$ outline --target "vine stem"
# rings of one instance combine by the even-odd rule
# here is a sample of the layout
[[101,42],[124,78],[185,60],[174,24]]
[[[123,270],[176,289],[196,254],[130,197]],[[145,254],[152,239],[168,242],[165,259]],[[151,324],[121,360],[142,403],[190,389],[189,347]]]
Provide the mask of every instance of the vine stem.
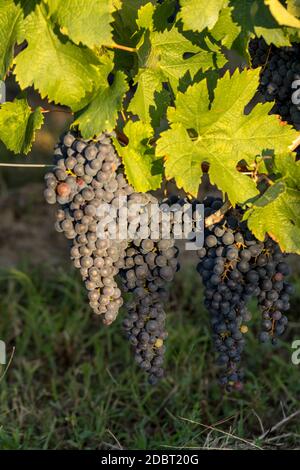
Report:
[[42,107],[41,112],[44,114],[52,112],[59,112],[69,114],[73,114],[73,112],[69,110],[66,110],[58,108],[50,109],[43,108]]
[[120,131],[115,132],[117,133],[117,138],[119,142],[125,145],[128,145],[128,141],[129,143],[127,136],[123,133]]
[[262,70],[264,71],[267,65],[272,49],[272,45],[271,44],[268,50],[267,57],[265,63],[263,65]]
[[122,45],[115,43],[114,44],[108,45],[104,45],[104,47],[111,49],[117,49],[129,52],[136,52],[137,50],[138,49],[127,46]]
[[213,214],[205,218],[205,227],[208,227],[222,220],[225,214],[232,206],[230,202],[228,201],[226,201],[224,205],[218,210]]
[[39,168],[52,167],[55,165],[39,164],[27,164],[9,163],[0,163],[0,167],[15,167],[26,168],[24,167],[31,168]]
[[297,137],[289,147],[289,150],[293,152],[294,151],[295,151],[300,144],[300,136],[298,137]]
[[257,177],[257,182],[265,181],[269,186],[271,186],[275,184],[274,181],[271,180],[268,176],[269,175],[263,174],[259,174]]

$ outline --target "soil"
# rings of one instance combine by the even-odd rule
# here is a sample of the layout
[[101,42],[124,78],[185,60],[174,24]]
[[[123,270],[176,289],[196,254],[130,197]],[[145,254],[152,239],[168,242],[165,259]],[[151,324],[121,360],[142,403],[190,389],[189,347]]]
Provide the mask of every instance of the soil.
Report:
[[0,268],[19,265],[25,262],[34,265],[45,263],[56,264],[68,261],[68,251],[67,247],[68,243],[66,239],[54,230],[55,210],[55,206],[50,206],[44,202],[43,192],[44,188],[43,184],[35,183],[37,184],[29,184],[25,186],[14,190],[10,190],[5,196],[0,197],[0,211],[1,215],[0,234]]

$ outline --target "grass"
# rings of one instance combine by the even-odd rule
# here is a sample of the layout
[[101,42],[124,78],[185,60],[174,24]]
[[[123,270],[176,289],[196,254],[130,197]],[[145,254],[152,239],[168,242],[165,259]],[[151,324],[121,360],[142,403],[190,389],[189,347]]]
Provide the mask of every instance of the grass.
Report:
[[[199,278],[188,264],[179,275],[172,289],[168,312],[169,337],[166,364],[166,378],[155,388],[147,385],[145,377],[136,367],[128,344],[121,332],[121,313],[115,324],[108,328],[102,326],[101,321],[90,313],[80,280],[73,271],[55,270],[44,268],[2,271],[0,275],[0,338],[7,343],[8,355],[15,349],[10,365],[0,378],[0,449],[105,449],[228,448],[233,449],[282,448],[286,449],[299,448],[300,426],[299,416],[288,417],[300,409],[300,368],[291,363],[291,341],[300,338],[300,324],[297,316],[300,294],[300,281],[295,280],[296,288],[291,315],[291,324],[285,341],[276,349],[258,344],[255,337],[259,318],[254,305],[253,332],[248,333],[248,342],[244,360],[246,375],[246,389],[240,394],[224,395],[216,383],[216,371],[209,333],[208,317],[202,305],[203,298]],[[261,439],[262,433],[276,425],[277,429]]]

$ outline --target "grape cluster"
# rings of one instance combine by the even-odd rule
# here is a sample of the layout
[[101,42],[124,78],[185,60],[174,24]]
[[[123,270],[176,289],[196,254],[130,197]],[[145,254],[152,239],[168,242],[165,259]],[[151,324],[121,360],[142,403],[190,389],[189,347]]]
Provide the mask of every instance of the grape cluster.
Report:
[[[245,323],[251,319],[246,304],[249,293],[249,284],[245,285],[241,282],[249,268],[249,262],[253,255],[248,256],[242,253],[247,245],[241,232],[238,220],[232,215],[227,217],[227,222],[222,222],[209,226],[205,231],[205,246],[198,251],[199,258],[198,271],[202,278],[205,289],[205,299],[204,303],[209,312],[212,329],[212,336],[215,348],[218,353],[217,363],[224,368],[220,381],[221,384],[230,387],[241,388],[243,378],[238,366],[241,360],[241,356],[245,342],[244,334],[249,330]],[[206,217],[218,210],[222,205],[222,199],[209,197],[204,201]],[[244,252],[251,254],[248,250]]]
[[297,129],[300,125],[300,107],[292,102],[292,94],[296,91],[292,87],[293,82],[300,79],[300,45],[295,43],[290,47],[284,47],[278,48],[273,45],[268,46],[262,38],[256,38],[250,41],[249,50],[252,60],[253,67],[263,66],[260,76],[260,81],[259,90],[266,101],[276,101],[271,113],[280,115],[283,120],[293,124]]
[[[239,367],[245,342],[245,335],[248,331],[247,322],[252,318],[247,308],[247,301],[252,297],[257,297],[259,305],[262,310],[262,326],[263,330],[260,335],[260,340],[264,342],[282,334],[287,323],[287,318],[280,313],[289,309],[288,296],[291,291],[290,285],[282,279],[288,274],[288,266],[283,260],[283,256],[277,244],[268,238],[263,242],[258,241],[248,229],[246,223],[242,219],[242,210],[238,208],[230,210],[220,222],[208,226],[205,230],[205,246],[198,251],[199,258],[198,271],[202,278],[205,289],[205,305],[209,311],[214,345],[218,355],[217,363],[222,367],[220,383],[228,389],[242,389],[243,374]],[[222,199],[209,197],[204,200],[206,218],[216,212],[222,205]]]
[[267,45],[267,44],[263,38],[260,38],[256,37],[251,40],[250,40],[248,48],[251,59],[251,61],[252,67],[256,68],[262,66],[264,66],[267,62],[269,58],[272,51],[273,46],[271,46]]
[[[178,229],[176,213],[181,217],[183,211],[193,225],[188,236],[191,242],[196,238],[194,230],[198,223],[197,201],[193,201],[191,213],[185,213],[186,200],[175,196],[163,202],[158,213],[152,213],[153,203],[158,206],[158,200],[154,195],[137,193],[127,182],[118,156],[112,144],[112,135],[104,133],[97,140],[84,140],[75,131],[64,134],[55,149],[55,168],[45,175],[46,186],[45,197],[49,204],[58,203],[55,226],[69,240],[71,258],[75,267],[79,269],[87,290],[90,305],[94,312],[103,316],[103,321],[107,326],[114,321],[123,302],[119,281],[125,293],[130,293],[131,299],[127,305],[126,314],[123,324],[128,339],[135,351],[135,358],[140,367],[147,372],[150,384],[155,384],[164,374],[163,363],[167,336],[164,303],[167,297],[167,284],[172,281],[179,267],[175,233]],[[220,382],[227,389],[241,389],[243,378],[240,364],[250,317],[246,302],[253,296],[257,298],[262,314],[262,330],[259,337],[262,342],[273,342],[286,331],[287,319],[285,313],[289,308],[289,296],[292,288],[286,280],[289,269],[277,244],[268,237],[262,242],[258,241],[248,229],[241,208],[237,207],[205,228],[205,245],[197,251],[199,262],[197,269],[201,275],[205,289],[205,305],[209,311],[214,345],[218,355],[217,363],[222,367]],[[221,198],[207,197],[204,202],[206,219],[220,209],[223,203]],[[119,204],[121,195],[126,200],[126,227],[122,226],[123,206]],[[113,227],[117,221],[119,230],[126,229],[126,236],[111,236]],[[115,214],[114,218],[106,220],[101,209],[107,203],[109,212]],[[152,223],[158,217],[158,237],[153,240]]]
[[260,280],[260,293],[258,297],[258,302],[262,312],[262,330],[260,334],[260,342],[267,342],[271,340],[273,344],[276,344],[276,338],[282,335],[285,331],[288,321],[287,317],[283,313],[288,311],[290,307],[289,301],[289,297],[292,292],[292,286],[284,279],[290,274],[289,266],[284,261],[284,257],[277,244],[273,240],[268,239],[265,244],[265,252],[257,258],[257,270]]
[[[84,140],[74,132],[67,132],[61,139],[55,149],[55,168],[45,175],[46,186],[45,197],[48,203],[53,204],[58,203],[55,227],[57,231],[63,232],[70,243],[70,253],[75,267],[79,269],[87,290],[90,306],[96,314],[103,314],[103,322],[108,325],[114,321],[123,302],[116,278],[119,274],[124,291],[133,293],[133,300],[128,306],[128,312],[124,324],[130,343],[135,346],[136,358],[142,368],[149,373],[149,381],[154,384],[163,374],[162,362],[165,350],[164,341],[167,337],[163,304],[167,294],[165,287],[166,283],[172,280],[178,267],[177,259],[178,251],[174,244],[174,240],[150,240],[149,235],[151,204],[158,203],[157,198],[148,194],[136,193],[126,182],[119,159],[111,142],[111,135],[103,134],[96,140]],[[102,203],[107,203],[111,209],[115,209],[115,219],[120,222],[120,196],[126,196],[126,230],[129,231],[124,239],[111,238],[110,221],[103,223],[103,213],[98,210]],[[141,226],[142,215],[146,214],[146,238],[137,238]],[[101,237],[97,231],[99,222],[102,228]]]
[[125,292],[132,292],[134,298],[127,306],[127,315],[123,323],[127,336],[135,351],[135,358],[140,367],[149,374],[149,383],[154,384],[164,375],[163,364],[163,358],[165,351],[165,342],[167,335],[165,323],[166,317],[163,304],[167,296],[165,287],[167,282],[171,282],[179,267],[177,258],[178,250],[174,245],[174,240],[155,240],[147,239],[141,240],[137,239],[133,241],[126,251],[125,267],[121,272],[122,279]]
[[116,280],[119,269],[123,266],[127,241],[110,239],[107,227],[103,237],[99,238],[97,231],[97,223],[102,219],[97,210],[102,203],[117,204],[120,196],[130,196],[134,191],[127,183],[122,173],[117,173],[120,161],[111,142],[111,136],[103,133],[97,141],[81,139],[74,132],[69,132],[62,137],[55,150],[55,169],[45,175],[46,184],[45,197],[48,203],[53,204],[57,202],[59,206],[56,215],[55,227],[57,231],[62,232],[70,242],[70,253],[75,267],[79,269],[87,290],[91,308],[95,313],[104,315],[103,321],[106,325],[113,322],[123,301]]

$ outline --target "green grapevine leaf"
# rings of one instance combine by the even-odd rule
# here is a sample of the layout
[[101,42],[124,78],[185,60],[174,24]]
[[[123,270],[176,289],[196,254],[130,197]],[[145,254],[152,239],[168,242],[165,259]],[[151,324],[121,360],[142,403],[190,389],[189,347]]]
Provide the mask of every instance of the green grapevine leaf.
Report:
[[295,189],[300,189],[300,161],[295,161],[295,154],[291,153],[286,154],[277,156],[274,160],[274,171],[282,178],[286,181],[289,186]]
[[287,8],[288,12],[295,16],[299,17],[300,15],[300,1],[298,0],[287,0]]
[[299,249],[300,231],[300,219],[299,215],[300,203],[300,161],[295,161],[295,153],[286,153],[284,154],[275,156],[269,171],[276,178],[276,183],[269,187],[265,193],[257,200],[254,203],[245,215],[250,227],[258,238],[262,239],[267,231],[279,244],[283,251],[300,253]]
[[276,28],[272,29],[263,27],[256,26],[255,29],[255,33],[258,37],[262,36],[268,45],[273,44],[278,47],[292,46],[291,45],[290,35],[286,33],[284,29]]
[[196,196],[197,194],[202,174],[201,163],[201,155],[197,148],[191,140],[187,131],[181,124],[173,124],[171,128],[165,132],[162,133],[161,138],[157,141],[156,155],[165,159],[165,170],[166,178],[169,179],[175,178],[177,186],[184,189],[186,192]]
[[150,112],[150,108],[155,106],[155,91],[160,91],[162,88],[162,84],[159,76],[154,70],[148,69],[141,69],[135,80],[138,85],[137,90],[128,107],[128,111],[133,113],[134,115],[138,115],[142,121],[149,122],[151,119]]
[[262,36],[268,44],[272,43],[278,47],[287,46],[291,45],[288,33],[280,26],[272,15],[269,8],[264,4],[262,0],[230,0],[230,6],[233,8],[232,13],[232,20],[240,27],[241,33],[231,47],[249,60],[247,48],[248,46],[249,39],[255,35],[259,37]]
[[155,159],[154,150],[148,143],[153,134],[151,126],[140,121],[134,122],[128,121],[124,128],[124,132],[129,140],[128,146],[121,146],[117,140],[114,141],[118,153],[122,159],[128,181],[138,192],[145,192],[157,189],[160,187],[162,180],[162,166],[159,160]]
[[247,176],[236,170],[239,162],[244,160],[249,164],[253,163],[255,156],[261,154],[263,150],[271,149],[277,154],[286,152],[290,144],[295,138],[297,134],[290,126],[281,126],[279,121],[274,115],[267,115],[273,104],[258,104],[248,116],[244,114],[245,107],[253,96],[258,85],[259,75],[259,70],[246,70],[241,73],[237,71],[230,77],[229,72],[218,81],[213,102],[209,108],[209,97],[205,80],[189,87],[186,93],[177,93],[175,108],[169,108],[168,116],[172,128],[162,133],[157,145],[157,156],[165,157],[165,166],[167,179],[175,178],[177,185],[193,195],[197,195],[199,183],[202,174],[201,165],[204,161],[209,163],[209,172],[212,183],[217,185],[223,192],[227,193],[232,204],[243,202],[256,196],[258,192],[255,182]]
[[150,2],[145,5],[142,6],[138,11],[138,17],[136,22],[139,28],[141,29],[143,28],[153,30],[153,17],[155,9],[154,5]]
[[174,18],[175,23],[178,18],[176,18],[176,17],[178,6],[178,1],[176,0],[165,0],[158,4],[157,3],[154,13],[153,20],[155,27],[156,31],[163,31],[169,23],[169,19],[170,17]]
[[[213,52],[202,49],[198,46],[193,44],[180,33],[175,26],[171,30],[162,32],[150,32],[150,36],[149,43],[145,40],[142,46],[146,46],[147,54],[145,60],[142,60],[141,67],[148,68],[155,70],[162,82],[169,82],[175,91],[176,90],[180,79],[189,71],[192,79],[199,70],[205,71],[214,66],[214,60],[217,55]],[[217,59],[221,59],[219,66],[224,65],[225,59],[220,53]]]
[[168,107],[170,105],[171,99],[170,93],[164,88],[159,91],[155,91],[154,99],[155,101],[155,106],[150,106],[150,110],[151,122],[152,127],[160,132],[168,127],[166,116]]
[[[134,46],[137,44],[139,37],[136,33],[137,33],[137,28],[138,12],[141,7],[149,3],[149,0],[114,0],[115,9],[116,9],[114,16],[114,28],[115,38],[120,44],[124,44]],[[151,3],[155,4],[155,0],[151,1]]]
[[150,20],[150,11],[154,6],[147,4],[142,10],[142,16],[139,12],[139,22],[144,25],[148,24],[148,28],[143,28],[143,35],[140,40],[137,49],[139,60],[139,71],[134,81],[138,84],[137,90],[130,104],[129,109],[133,114],[137,114],[144,122],[150,122],[150,107],[156,106],[154,97],[155,91],[161,91],[163,83],[167,83],[176,91],[181,79],[188,73],[192,79],[199,71],[204,72],[216,66],[222,67],[225,62],[225,58],[220,52],[205,50],[194,44],[179,32],[175,26],[168,30],[161,32],[153,30],[153,24]]
[[14,102],[7,102],[1,105],[0,112],[0,138],[6,146],[9,149],[16,153],[23,153],[27,154],[30,150],[35,137],[36,131],[41,128],[44,118],[40,107],[32,111],[28,105],[27,100],[22,98],[14,100]]
[[218,19],[220,10],[228,5],[228,0],[210,0],[208,3],[207,0],[180,0],[181,8],[179,18],[183,20],[184,29],[191,30],[195,30],[200,32],[204,30],[205,28],[212,29],[216,23]]
[[40,5],[25,19],[24,24],[26,38],[28,42],[28,47],[15,58],[15,75],[22,89],[32,86],[39,90],[42,98],[48,97],[49,100],[75,108],[82,98],[93,89],[94,83],[98,78],[98,71],[99,61],[95,54],[86,48],[77,46],[68,41],[62,42],[59,37],[55,34]]
[[128,87],[125,74],[121,71],[117,71],[114,77],[113,85],[109,85],[108,81],[103,76],[103,79],[99,81],[97,89],[93,97],[86,107],[78,112],[73,125],[78,126],[84,138],[92,138],[103,131],[112,131],[115,126],[118,114],[122,107],[122,102]]
[[7,71],[11,66],[13,58],[13,50],[15,44],[22,41],[23,37],[22,25],[23,13],[21,6],[17,4],[12,0],[4,0],[0,2],[0,79],[3,79]]
[[298,28],[300,27],[300,20],[299,20],[285,8],[279,0],[264,0],[265,4],[269,7],[272,14],[278,23],[284,25],[291,27]]
[[79,44],[81,43],[91,48],[98,46],[112,44],[112,27],[110,23],[113,21],[112,14],[113,8],[113,4],[112,0],[66,0],[62,1],[54,0],[46,0],[49,7],[49,11],[53,18],[62,28],[62,32],[70,37],[74,43]]
[[238,37],[241,31],[241,29],[239,25],[233,21],[232,14],[232,7],[228,7],[221,10],[218,21],[212,29],[210,34],[218,41],[220,41],[222,45],[228,48],[231,48],[234,42]]
[[274,240],[278,242],[282,250],[286,252],[292,252],[300,254],[300,191],[290,187],[286,182],[280,181],[269,187],[262,197],[255,202],[245,215],[248,222],[248,227],[258,239],[263,240],[267,232]]

